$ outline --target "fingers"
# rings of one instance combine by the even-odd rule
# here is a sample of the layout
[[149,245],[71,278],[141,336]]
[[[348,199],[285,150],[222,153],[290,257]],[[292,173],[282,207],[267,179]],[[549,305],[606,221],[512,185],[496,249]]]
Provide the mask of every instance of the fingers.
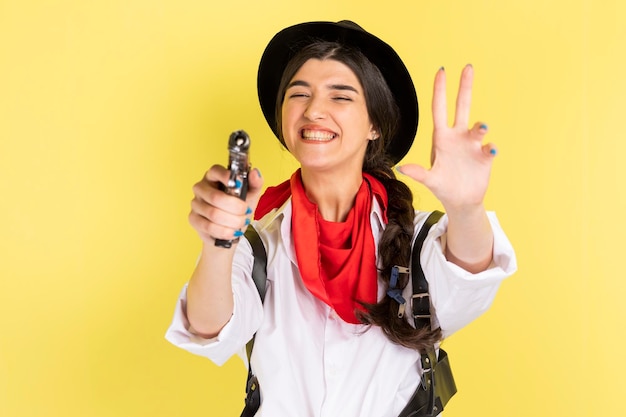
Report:
[[222,190],[223,184],[228,184],[229,175],[229,171],[225,168],[216,164],[205,174],[204,178],[193,187],[194,194],[196,198],[208,204],[219,208],[222,210],[235,215],[239,215],[245,212],[247,208],[247,204],[239,198],[229,195]]
[[[470,131],[470,136],[475,140],[481,144],[485,136],[488,132],[488,127],[485,123],[477,122]],[[497,147],[492,143],[487,143],[481,146],[482,153],[486,156],[492,158],[496,156],[498,152]]]
[[397,171],[398,171],[402,174],[407,176],[423,184],[427,183],[427,179],[429,171],[423,167],[417,164],[404,164],[404,165],[396,167]]
[[[474,73],[472,65],[468,63],[462,71],[457,97],[454,126],[466,129],[469,123]],[[447,126],[447,110],[446,87],[446,77],[444,68],[442,66],[437,73],[435,78],[432,107],[434,128],[438,130]]]
[[482,140],[487,133],[488,131],[488,125],[483,122],[476,122],[472,128],[470,129],[470,133],[472,137],[478,140]]
[[[241,235],[241,230],[249,224],[252,211],[247,202],[226,193],[220,188],[219,184],[227,183],[229,176],[229,172],[226,168],[216,165],[211,168],[200,181],[193,186],[194,197],[191,203],[191,211],[189,215],[189,222],[198,233],[204,242],[216,239],[231,240]],[[258,200],[259,184],[262,185],[262,180],[253,173],[252,199]]]
[[199,204],[195,198],[191,203],[192,209],[189,215],[189,221],[192,226],[197,232],[203,241],[208,242],[215,239],[232,240],[242,235],[241,230],[248,224],[245,216],[243,222],[241,216],[236,216],[228,215],[214,207]]
[[447,126],[447,111],[446,88],[446,76],[444,68],[441,66],[435,77],[432,106],[434,129],[439,129]]
[[462,71],[456,105],[455,120],[454,125],[458,127],[465,128],[469,125],[470,107],[471,107],[472,89],[474,74],[473,68],[471,64],[467,64]]
[[491,158],[495,157],[498,153],[498,151],[494,144],[490,143],[486,143],[488,144],[483,145],[482,148],[483,153],[487,156]]

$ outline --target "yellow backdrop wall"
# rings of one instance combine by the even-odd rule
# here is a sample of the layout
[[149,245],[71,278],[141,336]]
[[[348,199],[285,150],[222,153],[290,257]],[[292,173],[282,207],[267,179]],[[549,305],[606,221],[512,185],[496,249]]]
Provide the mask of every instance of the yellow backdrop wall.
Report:
[[[284,180],[296,166],[287,153],[281,150],[264,121],[256,100],[256,66],[267,40],[282,27],[303,21],[352,19],[389,42],[403,56],[415,80],[423,111],[416,144],[404,161],[428,162],[430,129],[429,106],[433,73],[444,64],[454,91],[461,67],[470,61],[476,69],[473,117],[490,123],[489,139],[500,147],[486,204],[497,212],[518,252],[520,272],[504,283],[491,311],[446,342],[460,390],[447,409],[446,416],[555,416],[624,415],[621,378],[626,371],[622,330],[626,312],[622,241],[626,233],[624,102],[626,95],[626,3],[615,0],[529,0],[522,2],[393,0],[369,3],[355,0],[213,2],[184,0],[0,1],[0,332],[0,416],[6,417],[218,416],[237,416],[242,404],[245,369],[236,358],[222,368],[170,346],[163,338],[179,290],[190,275],[200,244],[186,220],[192,185],[210,165],[226,160],[225,140],[230,131],[244,127],[253,137],[252,161],[262,170],[267,185]],[[421,209],[439,208],[438,203],[422,188],[412,184]]]

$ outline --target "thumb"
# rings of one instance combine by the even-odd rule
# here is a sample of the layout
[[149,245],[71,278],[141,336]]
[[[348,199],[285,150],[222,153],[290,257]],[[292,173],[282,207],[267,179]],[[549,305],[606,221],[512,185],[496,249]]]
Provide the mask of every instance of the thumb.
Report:
[[262,192],[263,186],[264,181],[258,168],[253,168],[248,175],[248,189],[246,197],[246,201],[248,205],[252,210],[254,212],[259,199]]
[[426,181],[429,174],[429,171],[420,165],[416,164],[406,164],[401,166],[397,166],[396,169],[400,173],[405,175],[420,183],[425,184]]

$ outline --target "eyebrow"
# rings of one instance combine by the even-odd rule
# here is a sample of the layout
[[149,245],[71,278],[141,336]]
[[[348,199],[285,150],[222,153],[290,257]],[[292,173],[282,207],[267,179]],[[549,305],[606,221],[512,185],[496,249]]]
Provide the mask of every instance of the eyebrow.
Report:
[[[350,85],[342,84],[331,84],[327,86],[327,88],[332,90],[351,91],[356,93],[359,94],[359,93],[356,88]],[[308,82],[301,80],[293,80],[287,87],[287,89],[297,86],[310,87],[310,85]]]

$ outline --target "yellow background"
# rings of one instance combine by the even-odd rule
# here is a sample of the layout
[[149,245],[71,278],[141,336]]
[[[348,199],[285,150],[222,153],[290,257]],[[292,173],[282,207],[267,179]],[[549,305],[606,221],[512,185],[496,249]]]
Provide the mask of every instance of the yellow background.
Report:
[[[429,106],[434,72],[442,65],[447,68],[451,100],[462,66],[470,61],[477,71],[472,119],[489,123],[489,139],[500,147],[486,204],[497,213],[518,253],[520,272],[504,283],[491,311],[446,342],[460,390],[447,409],[446,416],[624,416],[622,376],[626,373],[624,330],[626,288],[624,269],[626,147],[624,135],[626,84],[626,3],[617,0],[435,1],[416,0],[375,2],[323,0],[314,2],[258,1],[72,0],[0,1],[0,417],[60,416],[235,416],[241,411],[245,370],[237,358],[220,367],[171,346],[163,339],[179,290],[190,275],[200,243],[186,221],[192,185],[211,164],[226,162],[225,138],[234,129],[245,128],[253,138],[252,158],[270,185],[285,179],[295,164],[277,144],[262,117],[256,98],[256,67],[265,44],[280,28],[303,21],[353,19],[394,46],[405,60],[415,80],[423,112],[416,144],[405,160],[427,163],[431,126]],[[439,206],[422,187],[412,185],[423,210]]]

